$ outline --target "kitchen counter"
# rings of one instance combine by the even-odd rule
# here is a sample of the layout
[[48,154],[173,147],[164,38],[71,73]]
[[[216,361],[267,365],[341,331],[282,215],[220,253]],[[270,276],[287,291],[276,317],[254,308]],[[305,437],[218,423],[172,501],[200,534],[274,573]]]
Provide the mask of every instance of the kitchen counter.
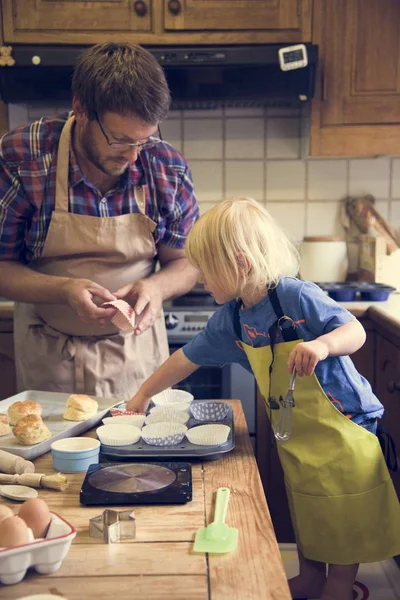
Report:
[[[261,600],[289,600],[290,596],[283,567],[240,402],[229,401],[234,409],[235,421],[236,449],[221,459],[192,465],[193,485],[193,500],[185,505],[134,507],[137,531],[135,542],[108,545],[88,535],[89,518],[101,513],[104,507],[84,507],[79,504],[79,491],[85,474],[68,474],[69,488],[64,492],[39,490],[39,496],[47,502],[51,510],[60,514],[76,528],[78,533],[59,571],[49,576],[39,576],[32,570],[20,584],[13,586],[1,586],[0,595],[3,600],[13,600],[29,594],[48,593],[60,594],[69,600],[115,600],[129,600],[133,597],[149,600]],[[213,520],[214,490],[224,486],[231,488],[231,496],[226,523],[239,529],[239,545],[235,552],[224,555],[208,555],[193,553],[192,546],[196,530]],[[36,472],[53,473],[51,457],[49,453],[35,460]],[[94,430],[85,435],[96,437]],[[7,503],[17,508],[15,503],[2,499]]]

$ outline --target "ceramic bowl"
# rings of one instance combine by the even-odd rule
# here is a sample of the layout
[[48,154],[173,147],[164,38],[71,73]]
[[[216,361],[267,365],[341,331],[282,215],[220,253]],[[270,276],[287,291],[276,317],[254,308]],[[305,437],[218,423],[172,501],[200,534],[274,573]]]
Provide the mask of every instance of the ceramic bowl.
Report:
[[72,437],[70,438],[65,438],[54,441],[51,445],[51,452],[53,460],[53,466],[56,471],[65,472],[81,472],[86,471],[91,464],[97,464],[99,460],[100,442],[95,439],[87,437]]

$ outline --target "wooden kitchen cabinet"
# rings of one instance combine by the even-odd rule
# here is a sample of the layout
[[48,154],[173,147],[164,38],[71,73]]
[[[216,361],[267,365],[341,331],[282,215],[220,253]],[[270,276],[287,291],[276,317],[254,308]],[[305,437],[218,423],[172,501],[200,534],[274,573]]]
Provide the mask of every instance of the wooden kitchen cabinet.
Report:
[[45,44],[90,44],[108,40],[119,41],[131,40],[143,44],[222,44],[237,43],[248,44],[273,42],[278,43],[307,42],[311,40],[312,0],[210,0],[34,0],[1,0],[3,12],[3,23],[4,39],[6,43]]
[[400,153],[400,44],[399,40],[400,20],[400,1],[393,0],[314,0],[313,19],[313,42],[319,45],[319,72],[316,96],[312,104],[310,152],[312,156],[370,156]]
[[13,322],[12,317],[8,319],[0,319],[0,401],[17,393],[16,386],[16,373],[14,355],[13,330]]
[[311,4],[310,0],[298,2],[298,0],[249,0],[245,2],[238,0],[165,0],[164,24],[166,30],[184,31],[205,30],[213,31],[246,30],[254,30],[290,32],[301,32],[308,37],[307,27],[311,10]]

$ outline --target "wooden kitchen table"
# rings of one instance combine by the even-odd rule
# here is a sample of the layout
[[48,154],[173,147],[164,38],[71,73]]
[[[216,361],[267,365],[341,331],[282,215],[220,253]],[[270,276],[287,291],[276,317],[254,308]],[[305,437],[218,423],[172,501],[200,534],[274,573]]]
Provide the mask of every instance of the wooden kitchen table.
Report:
[[[0,586],[0,599],[15,600],[29,594],[48,593],[57,594],[69,600],[129,600],[136,598],[147,600],[288,600],[290,596],[282,563],[240,402],[230,401],[234,409],[235,421],[236,448],[221,459],[192,465],[193,487],[193,500],[185,505],[151,506],[134,506],[137,528],[135,541],[108,545],[98,539],[90,538],[88,532],[89,518],[101,513],[104,507],[84,507],[79,504],[79,492],[85,474],[68,474],[69,488],[64,492],[39,490],[39,496],[48,503],[50,510],[61,515],[77,529],[77,535],[60,569],[52,575],[41,576],[30,570],[22,583],[12,586]],[[228,525],[239,528],[239,543],[236,551],[225,555],[209,555],[194,553],[192,549],[195,531],[212,520],[217,487],[230,487],[231,494],[227,517]],[[51,456],[49,452],[35,461],[37,472],[53,473]],[[18,504],[6,501],[17,510]],[[86,434],[96,437],[95,430]]]

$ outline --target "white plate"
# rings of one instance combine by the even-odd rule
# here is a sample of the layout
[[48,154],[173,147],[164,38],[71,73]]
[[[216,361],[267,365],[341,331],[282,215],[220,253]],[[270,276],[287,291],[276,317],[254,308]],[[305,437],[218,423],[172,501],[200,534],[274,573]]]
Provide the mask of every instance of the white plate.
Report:
[[37,498],[38,494],[37,490],[33,488],[21,485],[0,485],[0,495],[10,499],[20,501],[24,501],[33,498]]
[[53,392],[46,392],[34,390],[28,390],[15,395],[0,402],[0,414],[7,414],[7,410],[10,405],[17,401],[29,400],[34,400],[41,404],[42,408],[42,418],[52,433],[52,437],[35,445],[27,446],[21,445],[12,433],[0,437],[0,449],[7,451],[22,457],[28,460],[32,460],[50,450],[51,445],[55,440],[70,437],[78,436],[83,433],[92,428],[99,423],[108,411],[110,407],[120,404],[123,400],[116,398],[104,398],[92,396],[98,403],[99,409],[97,413],[84,421],[76,422],[70,421],[63,419],[67,399],[72,394]]

